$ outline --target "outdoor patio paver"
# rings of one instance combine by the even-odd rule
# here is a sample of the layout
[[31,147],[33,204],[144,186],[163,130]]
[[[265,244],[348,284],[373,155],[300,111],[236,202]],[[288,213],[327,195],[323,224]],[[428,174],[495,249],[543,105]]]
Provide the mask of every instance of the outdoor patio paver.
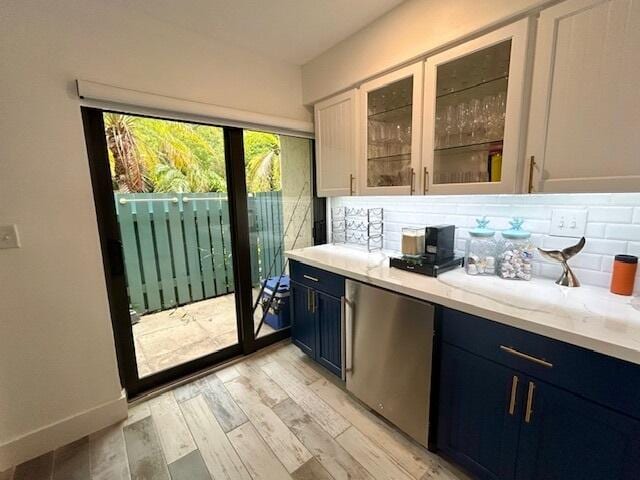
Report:
[[[133,332],[139,375],[145,376],[214,352],[237,343],[237,329],[235,297],[232,293],[222,296],[205,300],[172,309],[141,316],[139,322],[133,326]],[[264,336],[275,330],[264,323],[259,336]],[[255,325],[259,322],[262,312],[259,307],[256,313]]]

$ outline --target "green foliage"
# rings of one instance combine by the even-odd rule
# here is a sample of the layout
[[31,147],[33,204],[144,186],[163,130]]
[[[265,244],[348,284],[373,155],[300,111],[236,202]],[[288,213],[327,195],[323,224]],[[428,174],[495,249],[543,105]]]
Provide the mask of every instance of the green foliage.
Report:
[[247,189],[252,192],[276,191],[281,189],[281,180],[280,143],[279,136],[274,134],[262,132],[250,131],[245,131],[244,136],[245,162],[247,178]]
[[[226,192],[226,183],[223,129],[216,127],[117,114],[105,114],[105,128],[107,136],[113,137],[109,144],[109,156],[114,185],[118,190],[160,192],[164,193],[173,192],[187,193],[192,192]],[[278,135],[261,132],[245,131],[244,135],[247,181],[247,189],[252,192],[281,190],[280,153],[280,144]],[[143,177],[144,182],[129,182],[123,186],[123,182],[118,180],[123,174],[133,170]],[[126,149],[121,148],[124,141]]]

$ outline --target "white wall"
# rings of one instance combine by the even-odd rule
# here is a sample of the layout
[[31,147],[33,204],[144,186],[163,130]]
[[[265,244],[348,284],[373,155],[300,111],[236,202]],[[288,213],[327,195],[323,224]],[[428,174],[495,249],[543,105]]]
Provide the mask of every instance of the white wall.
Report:
[[[1,0],[0,15],[0,224],[18,223],[23,248],[0,252],[0,465],[32,450],[45,446],[17,440],[92,409],[119,400],[121,393],[105,288],[79,102],[74,93],[74,79],[81,78],[156,93],[309,121],[311,117],[301,103],[300,68],[252,55],[228,45],[220,44],[143,16],[127,8],[124,0],[67,0],[63,1]],[[49,436],[51,443],[64,437]],[[91,420],[79,426],[89,428]]]
[[408,0],[374,22],[302,66],[304,104],[310,104],[416,57],[422,56],[451,42],[531,9],[552,2],[544,0]]
[[[331,200],[331,206],[384,207],[384,245],[387,250],[400,251],[401,227],[423,227],[427,225],[456,224],[456,247],[458,254],[463,255],[468,231],[475,226],[475,219],[484,215],[490,220],[490,228],[501,230],[509,228],[508,220],[514,216],[525,218],[524,228],[532,233],[532,242],[537,246],[549,249],[564,248],[577,242],[577,238],[549,236],[552,210],[558,208],[587,210],[586,247],[569,262],[582,284],[609,287],[614,254],[627,254],[640,256],[640,193],[616,194],[555,194],[533,195],[498,195],[367,197],[338,197]],[[559,265],[536,255],[534,262],[534,275],[557,279],[562,271]],[[636,294],[640,294],[640,269],[636,278]],[[501,238],[499,232],[496,237]]]

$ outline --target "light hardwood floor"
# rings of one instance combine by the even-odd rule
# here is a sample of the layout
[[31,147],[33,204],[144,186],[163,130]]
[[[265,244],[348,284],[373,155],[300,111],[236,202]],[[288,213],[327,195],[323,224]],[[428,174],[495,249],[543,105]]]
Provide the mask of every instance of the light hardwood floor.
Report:
[[259,480],[314,480],[370,479],[393,480],[459,480],[468,478],[442,459],[417,445],[383,420],[366,409],[342,389],[338,381],[290,344],[245,359],[236,364],[138,404],[131,408],[126,422],[111,427],[19,466],[12,471],[0,473],[0,480],[216,480],[220,479]]

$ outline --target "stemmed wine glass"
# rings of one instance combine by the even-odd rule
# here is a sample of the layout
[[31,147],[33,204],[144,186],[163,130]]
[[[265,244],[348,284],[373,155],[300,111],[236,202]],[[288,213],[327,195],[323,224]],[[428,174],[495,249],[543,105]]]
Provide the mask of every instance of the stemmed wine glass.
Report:
[[459,145],[463,144],[463,136],[466,129],[468,125],[469,115],[467,104],[464,102],[460,102],[462,103],[457,104],[456,109],[457,123],[459,138]]
[[483,97],[482,104],[483,115],[485,120],[487,141],[494,139],[496,135],[497,119],[495,105],[495,97],[491,95],[487,95]]
[[503,137],[504,135],[505,120],[506,112],[506,96],[505,92],[500,92],[496,97],[495,103],[497,120],[497,131],[498,137]]
[[445,120],[446,146],[451,146],[451,135],[454,131],[456,127],[456,111],[454,105],[447,105],[445,112]]
[[485,120],[481,101],[475,97],[470,103],[470,109],[471,133],[472,143],[479,143],[485,140],[486,131],[485,124]]

